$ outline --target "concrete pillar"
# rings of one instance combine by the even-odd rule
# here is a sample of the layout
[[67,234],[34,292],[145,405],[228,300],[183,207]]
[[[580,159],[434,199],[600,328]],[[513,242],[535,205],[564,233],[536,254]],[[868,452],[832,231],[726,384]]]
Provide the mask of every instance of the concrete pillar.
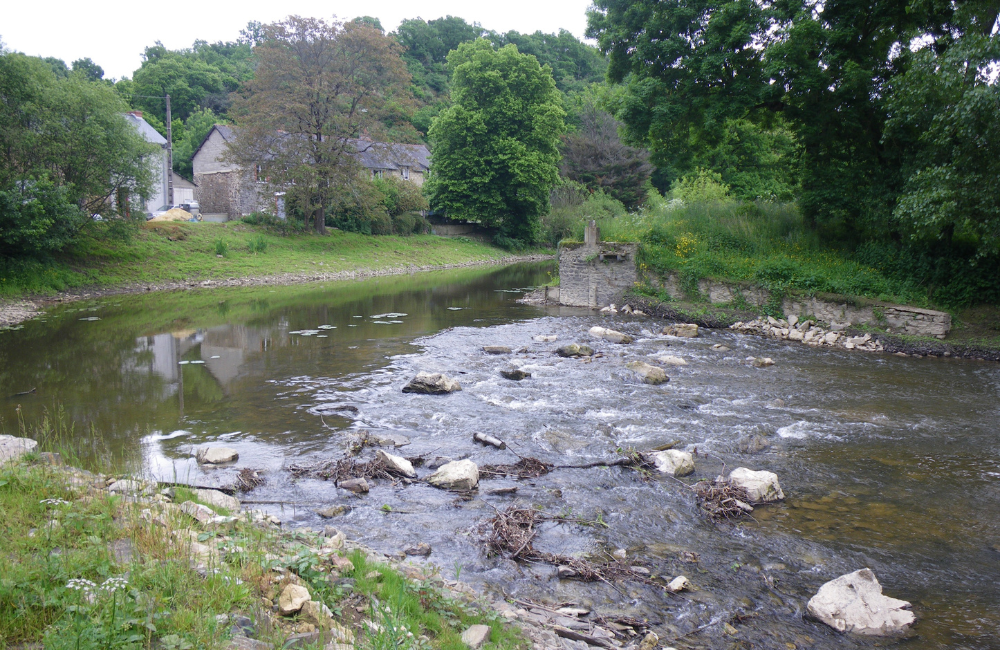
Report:
[[599,242],[599,231],[595,220],[590,220],[587,225],[585,231],[585,246],[588,248],[593,248],[597,246]]

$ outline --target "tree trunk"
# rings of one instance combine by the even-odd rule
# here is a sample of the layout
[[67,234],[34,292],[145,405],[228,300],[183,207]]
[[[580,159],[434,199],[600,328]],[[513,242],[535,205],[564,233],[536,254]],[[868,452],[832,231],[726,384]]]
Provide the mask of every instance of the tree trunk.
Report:
[[315,229],[318,234],[325,235],[327,231],[325,225],[325,213],[324,209],[322,205],[316,208],[315,219]]

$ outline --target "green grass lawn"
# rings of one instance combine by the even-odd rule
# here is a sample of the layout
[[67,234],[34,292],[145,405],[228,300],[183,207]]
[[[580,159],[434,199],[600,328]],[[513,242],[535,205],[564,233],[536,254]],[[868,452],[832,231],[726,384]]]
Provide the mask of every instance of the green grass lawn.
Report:
[[451,239],[428,235],[400,236],[369,236],[335,230],[324,236],[307,233],[280,235],[240,222],[222,223],[169,223],[147,224],[128,241],[85,237],[66,253],[48,262],[0,260],[0,298],[16,298],[28,295],[45,295],[60,291],[88,287],[98,288],[171,282],[308,273],[329,273],[420,266],[433,266],[499,260],[510,253],[469,239]]

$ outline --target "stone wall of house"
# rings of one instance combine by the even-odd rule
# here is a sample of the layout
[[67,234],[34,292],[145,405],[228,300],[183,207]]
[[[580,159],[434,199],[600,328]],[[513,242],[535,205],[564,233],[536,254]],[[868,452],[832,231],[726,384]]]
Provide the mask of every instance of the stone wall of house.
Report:
[[231,164],[223,161],[223,157],[226,152],[227,145],[225,140],[217,129],[211,132],[208,138],[197,152],[192,160],[193,171],[194,175],[219,172],[230,172],[236,168]]
[[259,193],[258,184],[241,172],[236,171],[195,174],[195,182],[197,186],[196,196],[202,213],[226,213],[230,219],[236,219],[259,210],[274,212],[274,206],[265,203]]

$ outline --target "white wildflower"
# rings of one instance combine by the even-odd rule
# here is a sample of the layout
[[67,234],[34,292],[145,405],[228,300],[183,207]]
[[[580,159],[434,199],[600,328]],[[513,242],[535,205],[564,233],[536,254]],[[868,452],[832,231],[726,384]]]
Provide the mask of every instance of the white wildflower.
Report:
[[70,502],[66,501],[62,499],[54,498],[56,499],[44,499],[40,501],[41,504],[54,505],[70,505]]
[[67,588],[75,590],[81,590],[87,593],[91,592],[98,587],[95,583],[89,580],[80,578],[73,579],[70,579],[67,584]]
[[108,593],[113,593],[119,589],[124,590],[128,585],[127,579],[123,577],[111,577],[104,581],[100,588]]

